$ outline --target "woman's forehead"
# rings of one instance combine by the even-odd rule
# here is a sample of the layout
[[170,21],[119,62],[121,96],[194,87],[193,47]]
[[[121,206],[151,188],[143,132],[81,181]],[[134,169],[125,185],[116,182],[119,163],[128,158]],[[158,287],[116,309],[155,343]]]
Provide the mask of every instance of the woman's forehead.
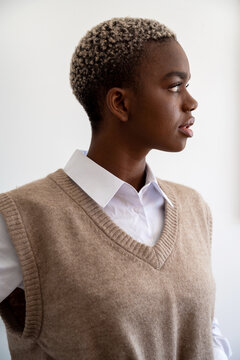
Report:
[[190,78],[189,63],[186,55],[183,49],[179,43],[175,40],[171,40],[166,42],[160,43],[151,43],[147,45],[146,53],[146,57],[143,61],[142,66],[143,72],[150,69],[155,72],[157,71],[165,79],[175,76],[179,76],[182,78],[186,77]]

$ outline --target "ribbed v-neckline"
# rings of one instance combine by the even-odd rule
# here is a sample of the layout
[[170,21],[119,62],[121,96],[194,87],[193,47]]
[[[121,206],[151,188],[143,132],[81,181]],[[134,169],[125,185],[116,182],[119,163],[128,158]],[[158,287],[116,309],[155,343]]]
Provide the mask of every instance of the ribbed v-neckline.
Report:
[[160,270],[171,253],[174,247],[176,241],[178,230],[178,209],[175,195],[173,190],[166,181],[158,178],[156,178],[160,187],[166,194],[173,204],[173,207],[165,200],[165,215],[163,228],[159,238],[153,247],[139,242],[133,238],[117,225],[101,207],[77,184],[60,168],[47,176],[54,180],[56,184],[78,204],[100,229],[113,241],[132,254],[153,266],[156,269]]

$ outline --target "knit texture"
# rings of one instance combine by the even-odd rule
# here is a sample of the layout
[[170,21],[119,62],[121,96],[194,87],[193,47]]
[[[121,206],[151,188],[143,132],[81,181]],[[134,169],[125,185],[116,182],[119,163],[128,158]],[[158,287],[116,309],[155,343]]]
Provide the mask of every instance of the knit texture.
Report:
[[216,287],[212,272],[211,259],[212,216],[208,205],[197,191],[186,186],[157,178],[159,185],[173,203],[173,208],[165,201],[165,218],[163,230],[157,243],[152,247],[138,242],[116,225],[97,203],[82,190],[61,168],[43,178],[32,182],[0,195],[0,211],[6,222],[11,239],[16,249],[22,269],[25,292],[18,287],[0,305],[0,312],[6,327],[10,352],[13,360],[31,359],[82,360],[116,359],[147,360],[213,360],[212,327],[214,312]]

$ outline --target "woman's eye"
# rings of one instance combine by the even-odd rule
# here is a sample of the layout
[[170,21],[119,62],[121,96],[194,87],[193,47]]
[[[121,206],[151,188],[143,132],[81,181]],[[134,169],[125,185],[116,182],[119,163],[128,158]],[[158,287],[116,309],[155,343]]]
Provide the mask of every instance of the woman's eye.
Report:
[[[175,85],[170,88],[169,90],[173,92],[179,92],[179,88],[182,84],[183,83],[179,83]],[[188,83],[186,86],[186,89],[189,85]]]

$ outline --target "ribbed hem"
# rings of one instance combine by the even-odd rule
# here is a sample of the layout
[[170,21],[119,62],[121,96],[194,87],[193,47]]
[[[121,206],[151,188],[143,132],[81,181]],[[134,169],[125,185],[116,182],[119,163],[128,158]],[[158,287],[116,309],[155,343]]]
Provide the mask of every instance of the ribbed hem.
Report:
[[174,193],[164,180],[157,179],[159,185],[174,205],[173,208],[166,200],[165,205],[165,217],[163,229],[159,239],[155,245],[151,247],[141,243],[134,239],[128,234],[123,231],[102,209],[94,200],[65,173],[63,169],[59,169],[56,171],[48,175],[55,183],[77,203],[83,208],[86,213],[103,232],[113,241],[132,254],[153,266],[156,269],[160,270],[164,263],[171,253],[174,247],[178,230],[178,209],[176,199]]
[[40,286],[38,272],[34,256],[19,212],[13,199],[6,193],[2,193],[0,196],[0,212],[3,216],[6,223],[11,240],[16,250],[20,262],[23,275],[24,288],[25,292],[26,308],[25,326],[23,332],[13,329],[5,322],[6,328],[11,334],[16,335],[22,338],[31,338],[36,339],[38,338],[41,326],[42,312],[42,308]]

